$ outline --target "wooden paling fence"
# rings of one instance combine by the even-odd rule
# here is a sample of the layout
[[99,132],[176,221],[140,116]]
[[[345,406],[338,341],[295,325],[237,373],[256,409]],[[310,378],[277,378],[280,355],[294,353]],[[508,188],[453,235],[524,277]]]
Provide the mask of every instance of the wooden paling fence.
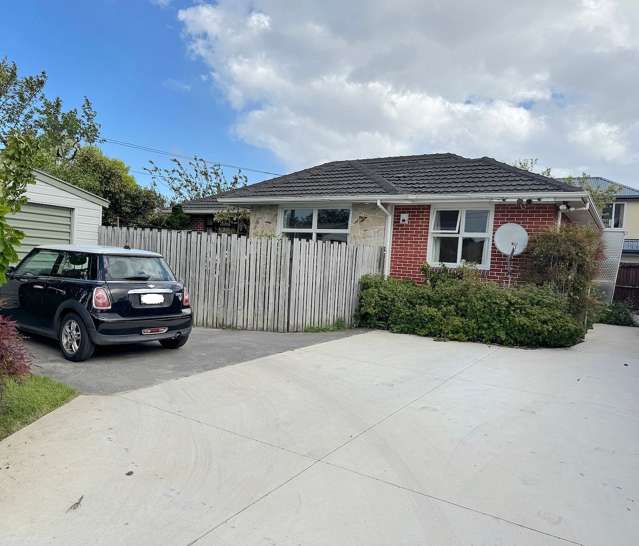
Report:
[[619,268],[614,296],[615,301],[627,303],[636,308],[639,308],[639,263],[622,263]]
[[347,327],[352,325],[357,304],[360,278],[366,274],[378,274],[382,272],[384,247],[350,245],[339,243],[263,238],[253,239],[231,235],[185,231],[105,227],[100,227],[99,243],[103,245],[137,248],[161,253],[170,265],[177,278],[183,281],[190,291],[195,325],[216,328],[231,328],[289,332],[299,332],[311,327],[329,327],[341,320]]

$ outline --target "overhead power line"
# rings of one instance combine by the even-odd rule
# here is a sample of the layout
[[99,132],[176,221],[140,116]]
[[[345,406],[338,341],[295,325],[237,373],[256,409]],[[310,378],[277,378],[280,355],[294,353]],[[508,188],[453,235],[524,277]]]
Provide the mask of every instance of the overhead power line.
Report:
[[[106,142],[129,148],[165,156],[183,159],[192,159],[196,156],[189,156],[178,154],[152,147],[115,139],[105,138],[103,140]],[[239,169],[244,171],[275,176],[279,176],[282,174],[258,169],[215,161],[197,156],[197,157],[210,164],[228,168]]]

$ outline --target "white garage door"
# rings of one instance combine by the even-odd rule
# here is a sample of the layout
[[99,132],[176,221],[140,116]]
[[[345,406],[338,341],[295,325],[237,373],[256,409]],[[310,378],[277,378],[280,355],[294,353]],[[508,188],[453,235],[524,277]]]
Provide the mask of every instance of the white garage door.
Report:
[[10,224],[23,232],[25,236],[18,251],[20,260],[35,246],[49,244],[71,244],[72,209],[68,208],[46,205],[26,203],[20,212],[8,217]]

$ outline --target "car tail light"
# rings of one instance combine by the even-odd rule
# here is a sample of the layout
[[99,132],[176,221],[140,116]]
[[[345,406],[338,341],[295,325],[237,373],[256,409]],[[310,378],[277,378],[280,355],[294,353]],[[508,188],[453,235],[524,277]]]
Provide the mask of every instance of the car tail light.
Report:
[[182,301],[183,306],[186,307],[190,307],[190,296],[188,291],[186,287],[184,287],[184,291]]
[[93,292],[93,308],[100,310],[107,310],[111,308],[111,302],[109,294],[105,288],[96,287]]

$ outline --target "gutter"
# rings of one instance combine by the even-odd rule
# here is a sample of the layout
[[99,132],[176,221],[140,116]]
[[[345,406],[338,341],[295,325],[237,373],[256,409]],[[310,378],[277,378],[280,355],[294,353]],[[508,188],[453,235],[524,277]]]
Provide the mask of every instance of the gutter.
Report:
[[390,204],[427,204],[435,202],[481,201],[488,200],[499,202],[513,202],[519,199],[530,199],[535,202],[546,202],[551,203],[565,201],[583,200],[589,197],[588,192],[522,192],[502,193],[498,192],[486,193],[427,194],[397,194],[343,195],[325,196],[309,195],[266,197],[219,197],[217,202],[232,204],[268,204],[310,202],[346,202],[375,203],[380,200]]
[[385,244],[384,267],[383,271],[385,279],[390,275],[391,259],[392,234],[393,222],[393,213],[387,209],[382,205],[381,200],[377,199],[376,203],[377,207],[384,212],[386,216],[385,233]]

